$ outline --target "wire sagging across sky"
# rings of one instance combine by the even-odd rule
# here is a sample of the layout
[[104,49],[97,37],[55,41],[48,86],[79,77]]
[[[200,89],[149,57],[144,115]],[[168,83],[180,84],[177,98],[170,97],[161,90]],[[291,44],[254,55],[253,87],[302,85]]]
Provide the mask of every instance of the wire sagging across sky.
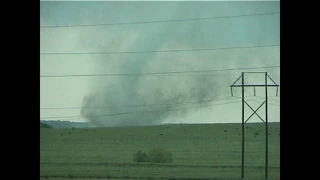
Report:
[[[181,110],[186,109],[195,108],[208,107],[218,105],[233,104],[231,103],[243,102],[235,99],[240,97],[233,96],[221,99],[212,100],[208,100],[195,102],[173,103],[169,104],[160,104],[142,105],[139,106],[149,106],[160,105],[165,107],[157,107],[161,109],[155,109],[129,112],[125,112],[109,114],[104,115],[90,116],[91,117],[109,116],[136,113],[142,112],[143,113],[148,112],[167,111]],[[173,109],[168,109],[168,107],[170,107],[174,105],[193,104],[199,103],[203,103],[215,101],[223,101],[226,100],[232,100],[232,102],[220,103],[213,104],[209,105],[201,105],[201,107],[194,106],[190,107],[186,107]],[[63,116],[59,117],[44,117],[40,119],[42,119],[65,118],[69,119],[72,118],[74,118],[70,120],[78,119],[83,118],[80,116]],[[67,109],[69,108],[76,109],[81,108],[79,107],[64,107]],[[260,99],[260,97],[255,97],[255,99],[251,99],[255,96],[252,96],[250,100],[253,100]],[[63,109],[61,108],[41,108],[44,109]],[[92,108],[111,108],[109,107],[91,107]],[[119,106],[115,108],[120,108],[127,107],[129,106]],[[136,105],[134,106],[138,106],[140,105]],[[91,108],[89,107],[87,107],[87,108]]]
[[76,109],[87,108],[98,109],[103,108],[101,109],[110,108],[133,108],[140,107],[157,106],[174,106],[186,104],[206,103],[208,102],[217,101],[229,100],[233,97],[230,98],[228,95],[228,97],[220,99],[212,99],[200,101],[192,102],[179,102],[164,104],[148,104],[144,105],[138,104],[134,105],[118,106],[100,107],[63,107],[43,108],[39,108],[42,109]]
[[[106,114],[102,115],[86,116],[89,117],[102,117],[111,116],[120,115],[136,113],[146,113],[150,112],[165,111],[172,111],[188,109],[194,108],[211,107],[209,106],[222,105],[235,103],[240,102],[242,101],[232,101],[234,102],[223,103],[207,105],[199,107],[188,107],[172,109],[164,108],[152,110],[136,111],[126,112],[120,113]],[[81,119],[84,117],[78,116],[64,116],[60,117],[44,117],[40,119],[51,119],[56,118],[65,119],[65,118],[69,120]]]
[[195,49],[180,49],[166,50],[162,50],[144,51],[132,51],[114,52],[40,52],[40,55],[93,55],[112,54],[127,54],[146,53],[159,53],[170,52],[168,53],[177,52],[183,52],[202,51],[220,50],[233,49],[243,49],[254,48],[273,47],[278,47],[281,45],[276,44],[273,44],[269,45],[251,46],[246,46],[228,47],[213,48]]
[[46,78],[51,77],[49,78],[58,77],[76,77],[95,76],[136,76],[155,75],[165,75],[174,74],[193,73],[201,73],[210,72],[225,71],[242,70],[259,69],[274,68],[278,68],[281,66],[267,66],[263,67],[255,67],[239,68],[223,69],[207,70],[189,71],[180,71],[162,72],[158,72],[140,73],[132,73],[114,74],[78,74],[60,75],[43,75],[39,77],[43,77]]
[[164,20],[145,21],[137,22],[129,22],[111,23],[94,24],[90,24],[66,25],[62,25],[44,26],[40,26],[40,28],[62,28],[81,27],[102,26],[107,26],[124,25],[143,24],[162,23],[179,22],[188,21],[207,20],[215,19],[230,18],[248,17],[253,16],[258,16],[273,15],[280,14],[280,12],[271,12],[267,13],[258,13],[252,14],[234,15],[224,16],[208,17],[198,18],[182,19]]

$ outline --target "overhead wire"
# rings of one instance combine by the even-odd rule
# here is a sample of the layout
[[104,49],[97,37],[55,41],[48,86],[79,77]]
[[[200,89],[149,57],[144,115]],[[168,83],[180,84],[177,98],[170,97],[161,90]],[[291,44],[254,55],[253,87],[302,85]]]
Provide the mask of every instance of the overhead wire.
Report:
[[244,70],[261,69],[276,68],[280,68],[280,66],[267,66],[263,67],[256,67],[238,68],[222,69],[204,70],[185,71],[180,71],[162,72],[155,72],[137,73],[130,73],[108,74],[77,74],[59,75],[40,75],[40,77],[44,78],[63,77],[83,77],[102,76],[137,76],[156,75],[164,75],[175,74],[194,73],[200,73],[224,71]]
[[[193,107],[188,107],[173,109],[168,109],[167,107],[163,107],[160,109],[149,110],[137,111],[125,112],[119,113],[107,114],[103,115],[99,115],[85,116],[88,117],[101,117],[108,116],[121,115],[125,114],[140,113],[152,112],[161,111],[171,111],[187,109],[194,108],[199,108],[212,106],[219,105],[232,104],[230,103],[242,102],[240,101],[232,101],[234,102],[223,103],[207,105],[201,105],[201,107],[197,107],[191,106]],[[62,118],[68,118],[70,120],[83,118],[82,116],[62,116],[60,117],[44,117],[41,119],[45,119]]]
[[237,15],[221,16],[207,17],[195,18],[181,19],[161,20],[146,21],[134,22],[125,22],[111,23],[91,24],[84,24],[58,25],[54,25],[40,26],[40,28],[61,28],[80,27],[90,27],[95,26],[93,27],[102,26],[106,26],[125,25],[144,24],[159,23],[178,22],[188,21],[207,20],[213,19],[230,18],[248,17],[253,16],[262,16],[269,15],[280,14],[280,12],[270,12],[266,13],[261,13],[247,14]]
[[93,55],[112,54],[130,54],[149,53],[163,53],[182,52],[186,52],[205,51],[219,50],[234,49],[245,49],[254,48],[273,47],[278,47],[281,45],[277,44],[271,44],[267,45],[261,45],[249,46],[245,46],[225,47],[210,48],[194,49],[178,49],[160,50],[140,51],[129,51],[109,52],[40,52],[40,55]]

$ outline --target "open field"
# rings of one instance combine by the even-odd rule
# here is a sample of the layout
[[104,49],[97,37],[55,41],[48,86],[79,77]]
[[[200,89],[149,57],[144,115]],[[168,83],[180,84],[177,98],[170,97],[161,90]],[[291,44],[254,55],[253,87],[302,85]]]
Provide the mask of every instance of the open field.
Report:
[[[88,180],[92,179],[152,179],[188,178],[209,179],[241,179],[241,124],[218,124],[182,125],[167,125],[143,127],[92,128],[86,129],[54,129],[40,128],[40,179],[51,179],[55,180],[70,179]],[[265,166],[265,125],[262,123],[250,123],[245,125],[245,179],[264,179]],[[280,123],[269,123],[269,179],[280,180]],[[140,150],[146,151],[154,147],[161,147],[172,152],[173,162],[166,164],[133,163],[133,154]]]

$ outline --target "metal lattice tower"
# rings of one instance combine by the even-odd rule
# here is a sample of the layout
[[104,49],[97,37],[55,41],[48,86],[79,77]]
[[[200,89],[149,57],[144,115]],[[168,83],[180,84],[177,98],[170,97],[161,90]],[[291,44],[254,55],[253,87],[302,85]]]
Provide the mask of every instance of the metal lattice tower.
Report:
[[[241,87],[242,89],[242,152],[241,173],[241,177],[243,180],[244,176],[244,124],[255,114],[259,117],[262,122],[265,123],[266,132],[265,134],[266,136],[265,141],[266,139],[265,152],[265,177],[267,180],[268,176],[268,87],[277,87],[276,94],[277,97],[278,95],[278,91],[279,85],[274,82],[267,73],[268,72],[242,72],[242,75],[230,86],[231,88],[231,94],[233,97],[233,87]],[[258,87],[265,87],[265,100],[255,111],[245,100],[245,87],[253,87],[254,89],[254,97],[256,94],[255,88]],[[265,75],[265,83],[263,84],[244,84],[245,74],[250,74],[254,73],[264,73]],[[253,112],[249,117],[249,118],[245,120],[244,116],[245,114],[245,110],[244,112],[245,103]],[[257,113],[257,112],[265,103],[265,122]],[[239,80],[241,77],[242,81],[241,85],[235,85]],[[269,79],[275,84],[268,84],[268,79]]]

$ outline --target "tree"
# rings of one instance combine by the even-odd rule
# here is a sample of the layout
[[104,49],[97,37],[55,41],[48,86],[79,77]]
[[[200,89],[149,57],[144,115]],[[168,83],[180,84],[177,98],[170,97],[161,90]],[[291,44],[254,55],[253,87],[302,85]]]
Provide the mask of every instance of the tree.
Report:
[[146,153],[141,151],[140,149],[138,152],[134,154],[134,162],[146,162],[147,160],[147,154]]
[[162,148],[154,148],[150,150],[148,154],[148,162],[157,163],[171,163],[172,161],[172,154],[171,152],[166,150]]

